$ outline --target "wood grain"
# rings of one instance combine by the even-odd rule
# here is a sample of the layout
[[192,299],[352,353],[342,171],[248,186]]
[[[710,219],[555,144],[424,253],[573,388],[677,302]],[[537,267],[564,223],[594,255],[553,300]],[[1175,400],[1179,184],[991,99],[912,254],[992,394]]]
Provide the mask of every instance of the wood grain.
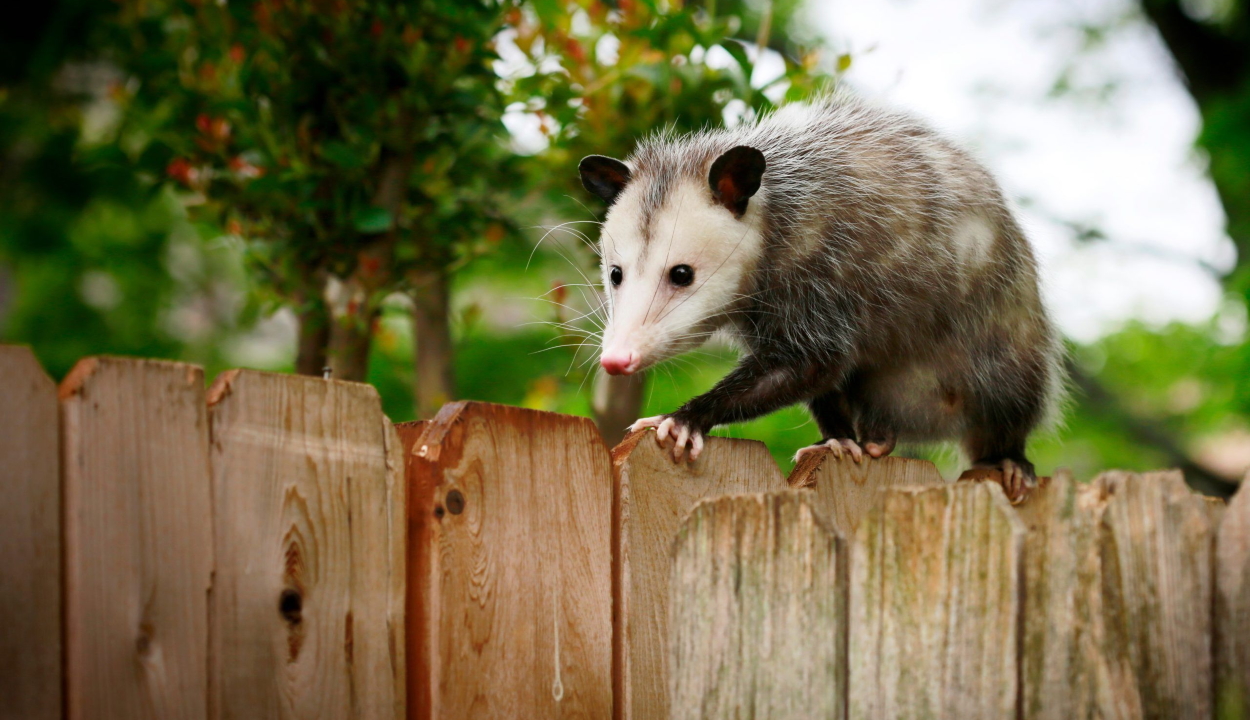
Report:
[[1018,665],[1023,548],[1025,529],[996,483],[959,483],[940,487],[892,489],[884,493],[883,502],[864,515],[852,547],[850,594],[849,718],[1016,718],[1018,707]]
[[699,500],[717,495],[778,490],[787,487],[778,468],[762,442],[711,437],[697,462],[674,463],[668,453],[656,443],[653,429],[630,434],[613,452],[616,486],[614,571],[616,578],[615,668],[614,688],[618,703],[618,718],[666,718],[668,711],[669,612],[668,608],[673,539],[687,514]]
[[1060,469],[1048,483],[1034,490],[1017,511],[1027,528],[1025,558],[1024,651],[1022,665],[1024,718],[1046,720],[1115,717],[1119,715],[1109,695],[1108,665],[1102,651],[1105,641],[1102,611],[1101,581],[1098,526],[1107,498],[1098,486],[1079,486],[1066,471]]
[[1102,572],[1102,598],[1106,637],[1103,652],[1110,666],[1110,689],[1115,705],[1136,718],[1211,718],[1213,688],[1211,658],[1213,584],[1212,571],[1214,530],[1213,508],[1188,489],[1179,471],[1138,474],[1115,471],[1101,474],[1094,482],[1110,496],[1100,522],[1099,537]]
[[206,717],[208,637],[207,626],[213,543],[204,378],[201,368],[179,363],[102,357],[80,361],[61,385],[65,520],[66,700],[69,718],[136,720],[200,719]]
[[61,594],[61,504],[58,413],[56,387],[27,347],[0,345],[0,466],[0,628],[0,718],[4,720],[51,720],[61,717],[62,653]]
[[611,663],[611,527],[612,477],[608,454],[591,420],[483,403],[461,402],[446,405],[410,445],[409,482],[414,543],[410,557],[410,591],[425,606],[423,623],[412,622],[408,644],[425,654],[411,659],[409,676],[410,718],[474,719],[513,718],[606,718],[612,714]]
[[813,511],[810,491],[791,491],[731,496],[699,502],[677,535],[671,583],[670,656],[671,719],[677,720],[703,718],[840,719],[846,717],[846,613],[845,544]]
[[888,456],[876,459],[865,458],[860,464],[845,454],[841,459],[834,457],[828,449],[807,454],[791,473],[787,482],[793,488],[813,488],[815,495],[814,504],[818,512],[846,537],[854,537],[861,520],[879,499],[881,491],[892,487],[940,485],[945,483],[932,462]]
[[215,540],[217,568],[213,593],[211,704],[214,718],[257,720],[273,718],[378,719],[398,720],[404,713],[405,488],[399,442],[382,412],[377,392],[369,385],[238,370],[222,374],[209,392],[214,496],[217,513]]
[[1213,634],[1215,644],[1216,702],[1216,718],[1250,718],[1250,488],[1248,475],[1230,503],[1218,528],[1216,550],[1215,622]]

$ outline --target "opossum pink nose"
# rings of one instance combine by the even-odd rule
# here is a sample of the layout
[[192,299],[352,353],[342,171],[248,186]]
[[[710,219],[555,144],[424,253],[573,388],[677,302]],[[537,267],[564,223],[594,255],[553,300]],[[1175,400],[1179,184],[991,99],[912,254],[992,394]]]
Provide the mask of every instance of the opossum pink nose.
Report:
[[639,353],[630,351],[632,352],[612,353],[606,353],[601,356],[601,365],[605,371],[612,375],[626,375],[631,374],[637,371],[641,362]]

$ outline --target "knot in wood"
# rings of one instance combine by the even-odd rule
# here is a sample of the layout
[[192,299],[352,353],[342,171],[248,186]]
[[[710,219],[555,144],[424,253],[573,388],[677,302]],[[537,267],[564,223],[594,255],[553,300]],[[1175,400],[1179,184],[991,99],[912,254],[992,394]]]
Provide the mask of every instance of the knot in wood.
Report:
[[302,596],[297,590],[291,589],[284,589],[280,595],[279,602],[279,612],[285,620],[293,625],[298,625],[302,619]]
[[453,489],[449,491],[446,497],[446,508],[454,515],[458,515],[463,512],[465,504],[465,499],[461,491]]

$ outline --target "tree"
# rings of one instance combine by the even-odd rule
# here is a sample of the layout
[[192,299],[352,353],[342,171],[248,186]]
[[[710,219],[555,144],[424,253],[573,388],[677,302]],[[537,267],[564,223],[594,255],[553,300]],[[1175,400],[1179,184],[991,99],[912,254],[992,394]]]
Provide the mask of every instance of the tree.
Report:
[[293,305],[300,320],[298,372],[319,374],[325,364],[341,379],[363,380],[380,302],[399,291],[412,297],[416,340],[420,348],[418,404],[426,416],[453,395],[447,311],[451,270],[482,249],[481,239],[498,241],[514,230],[500,212],[512,158],[501,141],[504,97],[497,91],[491,43],[509,6],[490,2],[423,2],[262,0],[254,4],[167,1],[125,3],[114,44],[116,64],[139,80],[135,104],[163,108],[168,117],[152,159],[182,190],[195,216],[211,219],[247,242],[249,259],[274,302]]

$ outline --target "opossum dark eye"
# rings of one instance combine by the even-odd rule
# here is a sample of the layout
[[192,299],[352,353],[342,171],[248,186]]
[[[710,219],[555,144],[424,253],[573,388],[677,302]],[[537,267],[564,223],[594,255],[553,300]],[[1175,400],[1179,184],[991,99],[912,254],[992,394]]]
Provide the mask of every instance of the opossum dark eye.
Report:
[[689,286],[692,282],[694,278],[694,270],[688,265],[682,264],[674,266],[670,269],[669,276],[670,281],[675,285],[681,287]]
[[610,280],[613,286],[619,286],[623,279],[623,270],[618,266],[612,266],[610,273]]

